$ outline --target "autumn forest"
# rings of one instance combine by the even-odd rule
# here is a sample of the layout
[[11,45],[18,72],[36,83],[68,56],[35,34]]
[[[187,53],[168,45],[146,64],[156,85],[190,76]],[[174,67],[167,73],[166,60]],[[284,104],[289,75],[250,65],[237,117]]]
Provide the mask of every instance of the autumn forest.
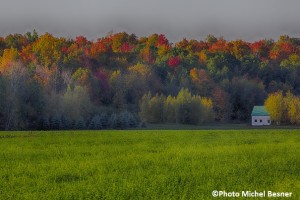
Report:
[[57,37],[49,33],[40,35],[34,31],[23,34],[12,34],[0,38],[0,130],[35,130],[78,129],[121,129],[144,126],[148,123],[173,123],[186,124],[223,123],[242,123],[249,122],[253,105],[265,105],[270,113],[273,121],[277,124],[300,124],[300,56],[300,38],[293,38],[286,35],[282,36],[276,41],[272,39],[267,39],[251,42],[240,40],[229,41],[222,37],[218,38],[210,34],[203,41],[183,39],[173,44],[162,34],[153,34],[147,37],[139,37],[125,32],[109,34],[92,42],[83,36],[79,36],[74,39],[62,37]]

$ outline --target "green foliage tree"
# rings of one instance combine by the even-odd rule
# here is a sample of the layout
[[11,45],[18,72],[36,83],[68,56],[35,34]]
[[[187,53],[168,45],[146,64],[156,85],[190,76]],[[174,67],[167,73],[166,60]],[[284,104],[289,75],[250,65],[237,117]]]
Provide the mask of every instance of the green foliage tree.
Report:
[[167,98],[163,95],[155,95],[153,98],[150,93],[144,95],[141,101],[140,106],[140,117],[145,121],[151,123],[161,123],[166,122],[170,123],[191,124],[198,124],[204,122],[212,122],[214,119],[213,111],[212,100],[207,98],[201,98],[200,96],[191,94],[188,89],[182,88],[176,97],[168,96]]
[[184,89],[181,89],[176,98],[175,111],[176,121],[177,123],[186,124],[198,124],[200,119],[202,107],[201,103],[201,99],[200,96],[192,96],[192,94],[186,88],[182,88]]
[[164,118],[163,114],[164,102],[165,98],[163,95],[159,95],[157,94],[156,96],[152,97],[150,91],[149,93],[143,96],[141,100],[140,107],[140,114],[141,118],[147,122],[152,123],[158,123],[163,122]]
[[176,121],[175,107],[176,103],[176,97],[171,97],[173,96],[169,95],[164,102],[164,108],[163,112],[165,113],[164,116],[164,122],[175,123]]
[[210,34],[208,35],[207,35],[206,39],[204,40],[210,44],[212,44],[218,41],[218,40],[214,35]]
[[25,36],[30,43],[31,41],[31,43],[36,41],[38,38],[39,37],[37,31],[34,29],[32,33],[31,32],[27,32],[25,35]]
[[68,88],[67,92],[63,95],[61,100],[62,106],[62,114],[72,119],[73,120],[77,121],[82,118],[84,119],[88,119],[91,115],[93,108],[93,106],[91,102],[88,94],[85,88],[76,85],[74,89]]
[[207,68],[210,74],[214,76],[216,81],[218,81],[227,77],[232,78],[232,77],[236,72],[236,66],[240,65],[239,64],[239,61],[233,56],[230,54],[221,52],[216,54],[212,57],[207,60]]
[[20,50],[27,45],[29,41],[28,40],[26,36],[16,33],[17,34],[8,34],[10,35],[6,36],[5,41],[7,47],[10,48],[14,48]]
[[228,93],[230,93],[230,101],[232,105],[231,118],[234,120],[242,121],[247,120],[250,118],[252,109],[254,105],[262,105],[266,96],[264,89],[264,84],[259,81],[249,79],[245,78],[236,78],[231,81]]

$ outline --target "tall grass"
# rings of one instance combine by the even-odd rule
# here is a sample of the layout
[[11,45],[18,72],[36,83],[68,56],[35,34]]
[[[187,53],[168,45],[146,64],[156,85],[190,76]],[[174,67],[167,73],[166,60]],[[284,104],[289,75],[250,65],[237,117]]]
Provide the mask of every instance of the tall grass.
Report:
[[189,131],[179,130],[175,131],[143,130],[141,131],[76,131],[42,132],[0,132],[0,199],[159,199],[213,199],[211,192],[215,190],[237,191],[248,190],[286,192],[293,192],[292,199],[300,199],[300,130],[217,130]]

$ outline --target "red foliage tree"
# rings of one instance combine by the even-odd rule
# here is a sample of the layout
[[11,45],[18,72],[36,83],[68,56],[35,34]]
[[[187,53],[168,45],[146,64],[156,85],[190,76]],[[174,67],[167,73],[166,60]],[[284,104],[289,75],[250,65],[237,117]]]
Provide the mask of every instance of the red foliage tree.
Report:
[[81,47],[86,46],[88,43],[88,39],[87,41],[86,37],[82,36],[80,36],[76,37],[76,41],[75,39],[76,44],[80,45],[78,46]]
[[127,53],[132,52],[132,51],[134,47],[134,46],[129,44],[126,42],[122,44],[124,45],[121,46],[121,52],[123,52]]
[[265,42],[262,40],[258,41],[257,41],[251,44],[250,46],[251,50],[254,54],[258,54],[264,45]]
[[281,61],[288,58],[291,54],[295,52],[296,48],[290,43],[288,42],[279,42],[274,46],[269,55],[271,59]]
[[167,45],[168,47],[169,43],[164,34],[160,34],[158,37],[157,41],[155,46],[158,46]]
[[226,39],[225,41],[223,38],[219,38],[217,41],[210,46],[209,51],[214,53],[217,52],[226,52],[228,51]]
[[93,43],[92,44],[90,49],[90,53],[89,51],[91,57],[94,58],[96,58],[103,53],[107,52],[108,51],[107,46],[105,43],[106,42],[100,39],[98,39],[97,42]]
[[168,65],[172,68],[177,68],[180,63],[180,59],[177,55],[176,57],[173,57],[169,58],[168,63]]

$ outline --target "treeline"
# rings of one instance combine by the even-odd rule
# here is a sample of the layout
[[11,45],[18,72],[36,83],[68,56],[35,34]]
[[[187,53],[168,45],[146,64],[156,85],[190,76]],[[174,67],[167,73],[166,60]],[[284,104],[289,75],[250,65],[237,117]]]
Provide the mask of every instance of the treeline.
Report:
[[[10,130],[43,129],[67,129],[124,128],[137,126],[143,122],[163,123],[168,122],[197,124],[213,121],[232,122],[230,121],[243,122],[249,120],[253,105],[263,105],[268,95],[275,92],[290,93],[296,96],[300,94],[300,39],[287,36],[281,36],[278,41],[266,39],[250,43],[242,40],[229,41],[209,35],[202,41],[184,39],[172,45],[163,34],[153,34],[148,37],[139,37],[125,32],[119,33],[111,33],[95,41],[91,41],[82,36],[72,39],[63,37],[59,38],[47,33],[40,35],[34,31],[23,34],[12,34],[5,37],[0,37],[0,129]],[[132,122],[124,121],[125,113],[132,115]],[[159,114],[155,111],[158,107],[162,108]]]

